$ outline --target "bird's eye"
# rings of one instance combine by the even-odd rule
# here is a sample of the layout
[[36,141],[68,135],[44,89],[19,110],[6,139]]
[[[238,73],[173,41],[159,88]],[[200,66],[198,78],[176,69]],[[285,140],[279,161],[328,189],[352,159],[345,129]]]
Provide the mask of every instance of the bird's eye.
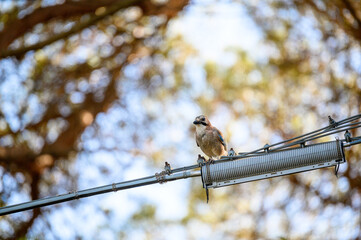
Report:
[[204,116],[202,119],[201,117],[201,121],[205,121],[205,120]]

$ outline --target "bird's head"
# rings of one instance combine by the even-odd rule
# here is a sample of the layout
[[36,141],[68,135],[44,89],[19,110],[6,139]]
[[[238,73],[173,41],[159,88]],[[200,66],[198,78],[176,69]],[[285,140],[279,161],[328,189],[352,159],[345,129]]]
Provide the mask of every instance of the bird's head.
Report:
[[211,126],[211,124],[207,117],[208,116],[201,115],[199,116],[197,116],[193,122],[193,124],[195,124],[197,126],[203,125],[204,126]]

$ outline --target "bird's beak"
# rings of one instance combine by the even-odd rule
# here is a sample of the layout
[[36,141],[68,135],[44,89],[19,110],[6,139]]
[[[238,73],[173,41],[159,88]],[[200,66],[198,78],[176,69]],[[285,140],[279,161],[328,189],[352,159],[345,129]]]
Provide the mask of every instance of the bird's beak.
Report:
[[200,124],[201,122],[196,120],[192,123],[194,124],[197,125],[195,124]]

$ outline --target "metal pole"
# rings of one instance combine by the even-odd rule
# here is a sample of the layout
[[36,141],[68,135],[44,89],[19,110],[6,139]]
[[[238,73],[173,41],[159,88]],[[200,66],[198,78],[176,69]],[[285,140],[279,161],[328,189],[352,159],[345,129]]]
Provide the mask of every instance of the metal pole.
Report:
[[89,189],[78,191],[70,192],[70,193],[36,200],[0,208],[0,216],[23,211],[55,204],[68,201],[87,197],[91,196],[105,193],[148,185],[156,183],[160,183],[193,177],[201,176],[200,170],[186,171],[171,174],[167,175],[167,173],[163,171],[162,173],[151,176],[133,180],[116,183],[111,184]]

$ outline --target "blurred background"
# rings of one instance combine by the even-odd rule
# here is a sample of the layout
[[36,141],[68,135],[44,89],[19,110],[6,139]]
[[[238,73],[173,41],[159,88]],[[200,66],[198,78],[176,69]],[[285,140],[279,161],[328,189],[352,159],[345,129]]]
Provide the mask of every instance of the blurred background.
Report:
[[[0,8],[0,207],[69,192],[152,175],[161,171],[166,160],[174,168],[194,164],[200,151],[195,142],[192,122],[197,115],[206,114],[214,125],[222,131],[229,145],[238,151],[249,151],[326,126],[330,114],[336,121],[361,112],[361,2],[351,0],[274,0],[245,1],[241,0],[95,0],[48,0],[20,1],[1,0]],[[346,151],[347,163],[340,166],[339,179],[331,168],[211,190],[208,205],[200,178],[182,180],[111,193],[0,217],[0,239],[295,239],[355,239],[361,236],[361,146],[357,145]],[[360,136],[360,131],[354,131],[352,136]],[[333,140],[335,135],[322,141]]]

